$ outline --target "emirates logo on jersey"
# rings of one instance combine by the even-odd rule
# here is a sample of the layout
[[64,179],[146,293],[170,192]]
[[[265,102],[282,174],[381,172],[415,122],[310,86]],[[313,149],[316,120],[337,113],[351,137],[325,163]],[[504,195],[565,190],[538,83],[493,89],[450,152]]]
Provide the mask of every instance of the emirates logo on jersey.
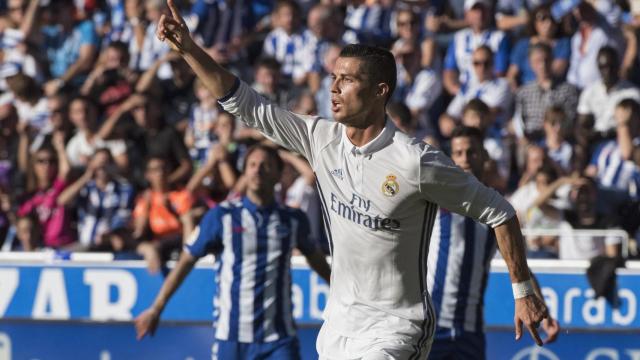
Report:
[[399,185],[397,181],[396,180],[396,176],[391,174],[387,175],[386,179],[383,183],[382,186],[382,192],[385,196],[390,197],[395,196],[399,191]]

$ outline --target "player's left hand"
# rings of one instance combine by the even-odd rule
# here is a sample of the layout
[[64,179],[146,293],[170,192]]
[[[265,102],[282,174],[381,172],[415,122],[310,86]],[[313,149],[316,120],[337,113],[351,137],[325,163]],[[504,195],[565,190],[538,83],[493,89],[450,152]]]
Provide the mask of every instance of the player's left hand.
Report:
[[159,322],[160,314],[155,308],[151,307],[143,312],[135,318],[134,323],[136,331],[136,336],[137,340],[141,340],[144,336],[148,335],[153,336],[157,328]]
[[556,340],[558,336],[560,331],[560,327],[557,321],[550,316],[542,321],[542,327],[545,332],[547,336],[544,340],[544,344],[552,343]]
[[518,341],[522,336],[522,325],[524,324],[535,341],[538,346],[542,346],[543,342],[541,339],[537,329],[541,322],[548,317],[548,311],[543,301],[537,295],[531,295],[515,300],[515,314],[514,318],[516,338]]

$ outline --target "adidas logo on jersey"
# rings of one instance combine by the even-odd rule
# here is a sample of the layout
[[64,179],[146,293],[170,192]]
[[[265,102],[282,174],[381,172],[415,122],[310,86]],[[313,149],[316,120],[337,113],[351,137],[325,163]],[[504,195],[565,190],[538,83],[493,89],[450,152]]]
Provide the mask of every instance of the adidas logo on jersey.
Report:
[[330,174],[336,177],[341,180],[344,180],[343,174],[343,170],[341,169],[335,169],[330,171]]

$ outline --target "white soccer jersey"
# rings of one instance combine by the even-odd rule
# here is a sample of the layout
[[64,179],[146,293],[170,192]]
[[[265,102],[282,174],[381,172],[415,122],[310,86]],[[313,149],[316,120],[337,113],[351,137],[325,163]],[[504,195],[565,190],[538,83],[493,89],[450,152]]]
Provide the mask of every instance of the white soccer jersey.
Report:
[[385,128],[374,140],[361,147],[354,146],[347,137],[344,125],[315,117],[298,115],[277,107],[253,91],[244,82],[238,82],[226,97],[220,100],[224,109],[238,116],[249,126],[256,128],[279,144],[298,152],[307,158],[316,174],[332,249],[332,267],[330,292],[324,314],[324,326],[343,336],[362,339],[387,338],[409,341],[419,353],[433,335],[434,316],[426,285],[428,241],[438,205],[496,227],[514,215],[513,209],[501,196],[455,166],[451,160],[434,148],[407,136],[387,121]]

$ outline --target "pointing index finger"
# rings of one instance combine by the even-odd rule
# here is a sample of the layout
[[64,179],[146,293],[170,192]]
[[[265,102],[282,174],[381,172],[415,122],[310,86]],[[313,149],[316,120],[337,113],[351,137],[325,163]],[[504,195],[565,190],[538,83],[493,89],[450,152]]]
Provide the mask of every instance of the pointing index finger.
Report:
[[526,325],[528,330],[538,346],[542,346],[543,344],[542,340],[541,339],[535,326],[531,324],[527,324],[529,325]]
[[179,12],[173,0],[168,0],[167,3],[170,10],[173,18],[177,20],[181,23],[184,22],[184,21]]

